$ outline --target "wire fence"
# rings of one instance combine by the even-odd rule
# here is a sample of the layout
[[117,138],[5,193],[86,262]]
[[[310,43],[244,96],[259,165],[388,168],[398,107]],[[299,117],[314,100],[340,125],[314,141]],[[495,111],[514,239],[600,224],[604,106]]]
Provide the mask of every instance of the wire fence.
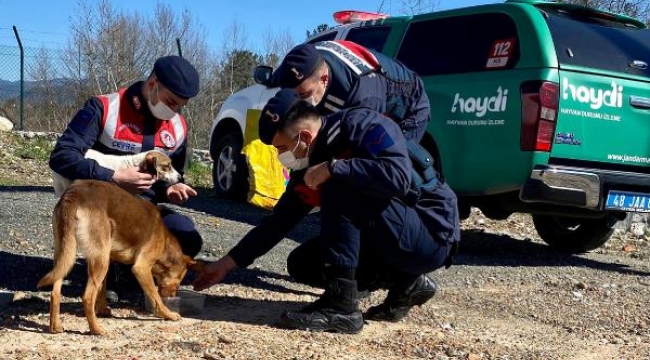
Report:
[[56,50],[41,48],[23,48],[22,60],[20,47],[0,45],[0,115],[12,121],[19,130],[42,131],[61,131],[77,110],[80,105],[71,100],[70,94],[81,95],[79,83],[74,81],[71,75],[72,69],[69,65],[65,50]]
[[[146,73],[135,75],[127,82],[112,81],[110,74],[101,76],[103,82],[110,86],[99,86],[96,74],[88,74],[88,64],[82,64],[78,51],[70,51],[59,49],[24,47],[16,46],[0,45],[0,117],[4,117],[14,124],[14,129],[28,131],[62,132],[76,113],[91,96],[111,92],[132,82],[143,78]],[[189,140],[192,147],[207,148],[210,120],[213,115],[211,111],[191,111],[189,106],[184,113],[191,132]],[[98,72],[102,71],[102,64],[98,62],[95,66]],[[180,55],[180,44],[175,44]]]

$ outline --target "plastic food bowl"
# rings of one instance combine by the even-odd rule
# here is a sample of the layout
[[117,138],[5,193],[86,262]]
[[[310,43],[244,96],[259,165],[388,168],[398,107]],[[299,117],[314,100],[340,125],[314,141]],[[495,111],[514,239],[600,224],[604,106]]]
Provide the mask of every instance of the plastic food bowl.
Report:
[[[205,295],[203,294],[188,290],[177,290],[177,297],[163,297],[162,300],[165,305],[171,310],[169,311],[177,312],[182,316],[199,314],[203,311],[205,300]],[[151,313],[153,312],[152,305],[147,296],[145,295],[144,307],[147,312]]]

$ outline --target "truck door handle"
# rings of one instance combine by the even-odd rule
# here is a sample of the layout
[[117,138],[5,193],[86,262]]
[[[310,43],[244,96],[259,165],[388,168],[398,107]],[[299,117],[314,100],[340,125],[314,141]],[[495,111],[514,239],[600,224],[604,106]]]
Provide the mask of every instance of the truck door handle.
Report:
[[642,109],[650,109],[650,98],[637,96],[630,96],[630,104],[634,107]]

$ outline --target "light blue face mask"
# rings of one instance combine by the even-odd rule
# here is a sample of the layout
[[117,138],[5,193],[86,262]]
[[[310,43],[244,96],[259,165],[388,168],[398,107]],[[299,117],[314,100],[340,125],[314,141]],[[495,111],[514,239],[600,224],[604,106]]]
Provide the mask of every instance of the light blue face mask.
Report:
[[[294,153],[298,147],[300,140],[300,132],[298,135],[298,140],[296,145],[292,150],[288,150],[278,155],[278,159],[282,164],[284,166],[289,169],[294,170],[301,170],[307,168],[309,165],[309,160],[308,156],[301,158],[296,158]],[[306,154],[310,153],[309,152],[309,144],[307,147]]]

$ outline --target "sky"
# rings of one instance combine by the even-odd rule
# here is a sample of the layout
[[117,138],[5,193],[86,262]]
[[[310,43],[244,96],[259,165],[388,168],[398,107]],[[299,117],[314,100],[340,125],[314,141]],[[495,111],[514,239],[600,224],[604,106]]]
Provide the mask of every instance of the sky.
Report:
[[[382,12],[394,15],[403,15],[402,0],[319,0],[192,0],[110,0],[113,6],[126,12],[136,11],[144,15],[152,15],[158,2],[169,5],[179,15],[184,8],[188,9],[206,31],[208,47],[216,49],[220,48],[226,28],[235,21],[244,25],[251,49],[259,48],[259,39],[271,27],[280,31],[288,31],[297,42],[304,40],[307,29],[312,29],[323,23],[334,25],[332,15],[335,11],[352,9],[357,10],[376,11],[383,2]],[[68,41],[69,23],[77,6],[77,0],[0,0],[0,45],[16,46],[12,25],[17,26],[24,47],[63,48]],[[439,0],[437,9],[446,9],[501,1],[471,0]]]
[[[376,11],[381,7],[381,12],[391,15],[403,15],[405,10],[403,4],[405,0],[262,0],[108,0],[116,10],[126,13],[138,12],[146,18],[152,18],[156,5],[160,3],[170,6],[174,13],[179,15],[187,8],[206,34],[206,41],[209,48],[216,51],[221,49],[225,38],[224,34],[233,23],[243,26],[247,40],[243,47],[256,51],[261,51],[265,48],[261,43],[265,33],[272,29],[275,34],[288,32],[296,44],[306,39],[306,31],[311,30],[320,24],[335,25],[332,14],[337,11],[348,10]],[[78,8],[78,0],[0,0],[0,80],[15,81],[19,79],[20,69],[17,44],[12,27],[16,26],[24,47],[37,51],[43,48],[50,50],[64,49],[70,39],[70,22]],[[500,0],[436,0],[436,10],[440,10],[505,1]],[[100,0],[87,0],[90,5]],[[432,4],[432,0],[425,0],[424,3]]]

